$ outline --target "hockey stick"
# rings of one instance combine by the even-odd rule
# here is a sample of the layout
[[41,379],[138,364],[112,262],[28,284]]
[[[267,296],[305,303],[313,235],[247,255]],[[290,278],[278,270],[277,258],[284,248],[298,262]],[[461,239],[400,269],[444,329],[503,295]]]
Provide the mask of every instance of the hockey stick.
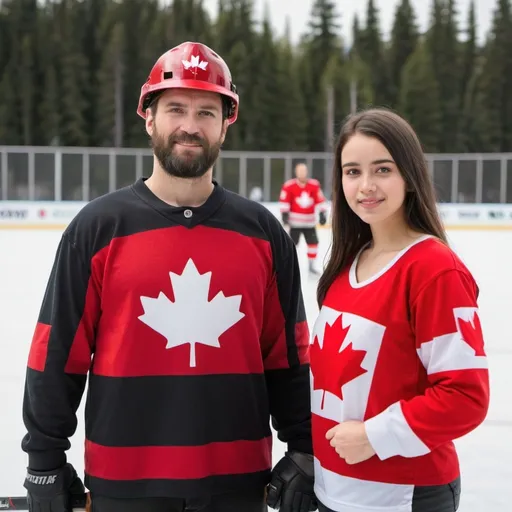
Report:
[[[0,511],[9,510],[29,510],[27,498],[18,496],[19,497],[0,497]],[[74,511],[85,511],[88,503],[88,493],[72,495],[72,507]]]

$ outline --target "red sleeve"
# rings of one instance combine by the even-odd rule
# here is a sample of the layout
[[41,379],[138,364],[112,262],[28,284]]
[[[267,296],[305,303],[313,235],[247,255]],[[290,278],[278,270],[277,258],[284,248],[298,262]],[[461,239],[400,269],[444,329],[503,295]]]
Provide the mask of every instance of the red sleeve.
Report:
[[92,262],[83,259],[82,254],[65,233],[59,245],[41,307],[29,353],[23,404],[23,418],[27,431],[22,442],[22,449],[29,454],[29,468],[36,470],[52,470],[66,463],[65,451],[70,448],[70,439],[76,431],[77,421],[76,413],[84,392],[95,341],[95,333],[100,312],[99,284],[92,272]]
[[261,334],[262,349],[264,361],[265,375],[272,424],[280,441],[287,444],[289,452],[295,450],[312,454],[309,360],[309,330],[302,292],[300,268],[295,245],[284,229],[277,222],[273,222],[272,245],[274,276],[266,295],[264,322]]
[[322,190],[322,189],[319,183],[315,196],[315,205],[318,206],[318,210],[320,211],[324,211],[326,210],[326,206],[325,197]]
[[365,423],[368,437],[379,458],[384,459],[397,455],[411,457],[424,455],[440,445],[466,435],[482,423],[487,414],[489,403],[489,382],[488,365],[477,303],[477,287],[470,275],[460,270],[451,269],[440,274],[423,289],[413,301],[411,308],[411,324],[416,337],[416,350],[424,371],[424,380],[427,384],[426,391],[410,400],[400,401]]
[[289,212],[290,210],[290,196],[288,183],[284,183],[281,189],[280,195],[279,198],[279,202],[280,212],[282,213]]

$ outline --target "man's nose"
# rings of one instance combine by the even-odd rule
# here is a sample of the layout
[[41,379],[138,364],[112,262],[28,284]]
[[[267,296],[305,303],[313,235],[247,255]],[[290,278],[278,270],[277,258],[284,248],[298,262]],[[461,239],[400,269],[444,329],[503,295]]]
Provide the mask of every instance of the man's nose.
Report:
[[192,113],[188,113],[183,116],[181,126],[181,130],[189,134],[190,135],[194,135],[198,134],[199,130],[198,121],[196,116]]

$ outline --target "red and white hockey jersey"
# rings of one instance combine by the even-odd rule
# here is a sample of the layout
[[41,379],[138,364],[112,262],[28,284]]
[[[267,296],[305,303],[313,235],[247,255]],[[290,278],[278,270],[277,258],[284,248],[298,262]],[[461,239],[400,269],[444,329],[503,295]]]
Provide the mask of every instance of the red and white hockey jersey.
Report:
[[319,181],[315,179],[308,179],[305,183],[301,183],[298,179],[292,179],[285,182],[281,190],[279,201],[280,209],[281,213],[289,212],[289,226],[300,228],[316,226],[316,211],[326,211],[326,202]]
[[[402,251],[380,272],[363,282],[358,282],[356,275],[357,259],[341,274],[329,289],[315,324],[310,343],[313,438],[315,459],[315,491],[320,501],[332,510],[340,512],[411,512],[414,485],[443,485],[459,476],[459,464],[453,441],[475,429],[486,418],[489,402],[489,384],[488,367],[476,300],[478,289],[469,271],[450,249],[433,237],[424,236]],[[368,438],[377,454],[360,464],[349,465],[336,452],[325,437],[326,431],[348,419],[364,421]]]

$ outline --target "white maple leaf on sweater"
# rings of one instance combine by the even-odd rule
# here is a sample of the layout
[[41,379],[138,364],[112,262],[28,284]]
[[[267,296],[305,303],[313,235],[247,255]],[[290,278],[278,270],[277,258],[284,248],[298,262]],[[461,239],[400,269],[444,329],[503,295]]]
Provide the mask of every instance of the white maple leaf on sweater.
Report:
[[240,310],[242,295],[226,297],[221,290],[212,300],[208,301],[209,290],[212,272],[200,274],[192,259],[189,259],[181,275],[169,272],[174,294],[174,303],[162,292],[155,298],[141,296],[141,302],[145,313],[137,318],[167,339],[167,349],[186,344],[190,344],[190,367],[196,367],[196,345],[201,344],[220,348],[220,336],[245,316]]

